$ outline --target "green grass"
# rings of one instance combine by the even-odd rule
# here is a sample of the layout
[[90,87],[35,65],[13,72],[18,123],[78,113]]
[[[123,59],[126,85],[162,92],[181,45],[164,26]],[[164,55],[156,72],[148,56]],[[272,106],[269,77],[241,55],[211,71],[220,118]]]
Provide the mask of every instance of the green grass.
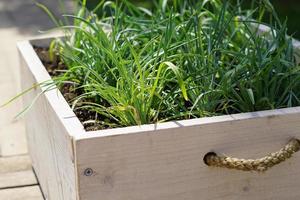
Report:
[[[152,9],[138,7],[126,1],[115,2],[103,1],[96,7],[102,14],[100,18],[92,11],[88,11],[85,7],[85,2],[76,14],[65,16],[69,21],[73,21],[73,25],[63,25],[59,22],[55,22],[65,33],[65,38],[56,40],[51,52],[58,52],[68,68],[67,72],[61,76],[55,78],[55,84],[62,85],[65,81],[73,83],[74,91],[81,94],[70,102],[74,110],[85,109],[95,112],[95,122],[100,129],[106,127],[117,127],[155,123],[171,120],[192,118],[271,109],[296,106],[300,105],[300,69],[295,59],[292,44],[292,39],[287,36],[286,23],[280,21],[271,4],[266,0],[256,1],[255,9],[249,10],[243,10],[240,1],[203,0],[195,1],[188,1],[178,0],[169,2],[162,0],[156,2]],[[261,20],[266,17],[270,20],[268,26],[272,31],[268,34],[258,34],[257,25],[262,24]]]

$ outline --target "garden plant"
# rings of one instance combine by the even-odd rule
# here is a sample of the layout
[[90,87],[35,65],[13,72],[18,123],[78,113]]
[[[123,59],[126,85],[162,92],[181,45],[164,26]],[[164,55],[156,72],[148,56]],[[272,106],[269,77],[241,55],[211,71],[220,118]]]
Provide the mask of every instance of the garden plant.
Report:
[[19,43],[21,80],[23,92],[11,100],[21,96],[26,107],[20,114],[26,114],[25,118],[29,149],[33,166],[46,199],[53,200],[75,199],[81,200],[102,198],[108,200],[163,200],[230,199],[277,199],[300,199],[298,186],[300,174],[299,140],[300,100],[300,70],[299,61],[300,43],[288,34],[287,21],[282,21],[269,0],[252,0],[250,7],[247,0],[164,0],[150,1],[145,5],[129,0],[101,1],[92,9],[82,0],[73,14],[57,18],[44,5],[38,4],[50,17],[62,33],[61,37],[24,41]]
[[[269,0],[253,1],[251,9],[246,9],[241,1],[204,0],[196,1],[192,0],[154,1],[150,8],[139,7],[128,1],[106,1],[102,0],[93,10],[86,10],[86,1],[82,2],[75,15],[64,15],[65,22],[57,20],[45,6],[39,4],[49,15],[59,29],[63,31],[65,37],[54,39],[49,48],[50,61],[59,60],[59,64],[54,68],[53,81],[40,84],[48,85],[49,89],[58,86],[73,109],[87,128],[92,130],[163,122],[171,120],[186,119],[297,106],[300,105],[300,67],[297,63],[292,43],[293,39],[287,35],[286,21],[281,21]],[[262,33],[260,28],[263,24],[269,31]],[[267,24],[262,19],[269,19]]]

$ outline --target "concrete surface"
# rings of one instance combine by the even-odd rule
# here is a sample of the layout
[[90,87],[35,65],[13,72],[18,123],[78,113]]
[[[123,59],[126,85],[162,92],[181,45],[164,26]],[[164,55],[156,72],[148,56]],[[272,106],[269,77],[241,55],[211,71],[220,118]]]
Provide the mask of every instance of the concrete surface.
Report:
[[[35,5],[33,0],[0,0],[0,105],[19,93],[20,92],[18,60],[18,55],[16,47],[16,42],[33,38],[40,36],[39,30],[46,30],[54,26],[47,15]],[[30,162],[29,158],[26,154],[28,153],[27,148],[24,123],[22,119],[14,120],[14,118],[22,109],[22,104],[20,99],[7,106],[0,109],[0,179],[2,184],[0,188],[0,199],[11,200],[23,199],[22,200],[42,199],[41,193],[31,170]],[[54,10],[56,15],[60,16],[61,8],[59,0],[37,0],[46,5],[50,10]],[[67,10],[71,10],[71,0],[64,1]],[[24,160],[24,155],[26,159]]]
[[[47,30],[55,26],[54,25],[49,18],[47,14],[35,5],[33,0],[0,0],[0,61],[0,104],[2,104],[20,92],[19,80],[18,57],[16,47],[16,42],[22,40],[33,38],[42,35],[38,32],[41,30]],[[9,156],[27,153],[24,124],[22,119],[14,120],[14,116],[19,113],[22,109],[21,101],[17,101],[6,107],[0,109],[0,156]],[[61,6],[61,2],[58,0],[39,0],[39,2],[43,3],[59,17],[62,9],[64,7],[68,10],[71,10],[71,1],[64,1],[64,6]]]

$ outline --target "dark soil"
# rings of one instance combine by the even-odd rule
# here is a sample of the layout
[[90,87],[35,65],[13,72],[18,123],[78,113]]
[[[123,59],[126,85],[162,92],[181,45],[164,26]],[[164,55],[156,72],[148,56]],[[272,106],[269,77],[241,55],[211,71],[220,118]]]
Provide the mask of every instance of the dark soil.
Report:
[[34,48],[37,54],[45,67],[50,75],[52,77],[60,75],[64,72],[61,71],[68,69],[67,68],[61,61],[58,56],[54,56],[53,60],[51,62],[49,54],[49,50],[48,48],[38,47],[34,46]]
[[[49,49],[44,47],[40,47],[34,46],[34,49],[45,67],[51,77],[55,77],[63,74],[66,69],[67,71],[67,66],[63,63],[59,57],[60,56],[54,56],[53,60],[50,59],[49,53]],[[106,127],[100,126],[95,122],[97,118],[97,114],[95,112],[85,109],[75,109],[74,112],[79,119],[80,121],[83,125],[86,131],[93,131],[101,129],[108,128]],[[59,89],[71,107],[72,100],[73,100],[81,94],[79,90],[75,90],[73,85],[69,83],[65,83],[61,86],[59,86]],[[89,123],[88,122],[88,121],[94,121]]]

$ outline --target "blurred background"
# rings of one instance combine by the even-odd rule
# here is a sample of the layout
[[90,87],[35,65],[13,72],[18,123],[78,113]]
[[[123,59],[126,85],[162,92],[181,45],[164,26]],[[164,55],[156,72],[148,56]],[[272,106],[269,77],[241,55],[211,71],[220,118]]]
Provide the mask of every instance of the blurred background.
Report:
[[[40,9],[36,6],[33,0],[0,0],[0,105],[20,92],[19,77],[19,64],[16,43],[19,41],[40,37],[39,30],[46,30],[53,27],[53,23],[50,21],[48,16]],[[6,107],[0,109],[0,173],[1,171],[1,158],[3,157],[26,154],[27,153],[27,149],[25,133],[25,128],[22,120],[14,120],[14,116],[21,111],[22,107],[21,101],[16,101],[16,102]],[[44,4],[54,11],[57,16],[61,15],[63,6],[67,12],[72,12],[72,0],[64,0],[60,4],[58,0],[37,0]],[[0,199],[7,199],[0,195]]]
[[[46,30],[55,26],[54,25],[46,14],[39,8],[35,5],[34,0],[0,0],[0,41],[1,45],[0,52],[0,104],[1,104],[19,92],[19,84],[18,57],[16,47],[16,42],[22,40],[34,38],[40,35],[39,30]],[[21,102],[18,102],[10,106],[0,110],[0,157],[18,154],[23,154],[27,152],[26,146],[25,131],[22,120],[12,120],[15,114],[17,114],[21,109]],[[278,12],[282,20],[288,19],[289,34],[293,35],[296,38],[300,39],[300,22],[298,21],[300,18],[300,0],[270,0],[274,5]],[[74,7],[73,6],[76,0],[35,0],[47,6],[57,16],[61,16],[62,13],[71,13]],[[143,6],[151,7],[153,1],[149,0],[131,0],[136,4]],[[95,7],[99,2],[99,0],[87,0],[88,8],[91,9]]]
[[[281,19],[283,20],[288,19],[288,23],[289,33],[295,37],[300,39],[300,22],[297,20],[300,20],[300,0],[270,0],[270,1],[278,12]],[[153,0],[130,0],[133,2],[139,5],[147,7],[151,7]],[[99,0],[87,0],[87,5],[89,9],[92,9],[98,4]],[[250,0],[244,0],[245,3],[250,2]],[[237,0],[232,0],[235,1]]]
[[297,20],[300,20],[300,1],[298,0],[272,0],[271,2],[273,3],[279,14],[282,19],[288,19],[288,23],[289,33],[293,35],[297,38],[300,39],[300,22]]

